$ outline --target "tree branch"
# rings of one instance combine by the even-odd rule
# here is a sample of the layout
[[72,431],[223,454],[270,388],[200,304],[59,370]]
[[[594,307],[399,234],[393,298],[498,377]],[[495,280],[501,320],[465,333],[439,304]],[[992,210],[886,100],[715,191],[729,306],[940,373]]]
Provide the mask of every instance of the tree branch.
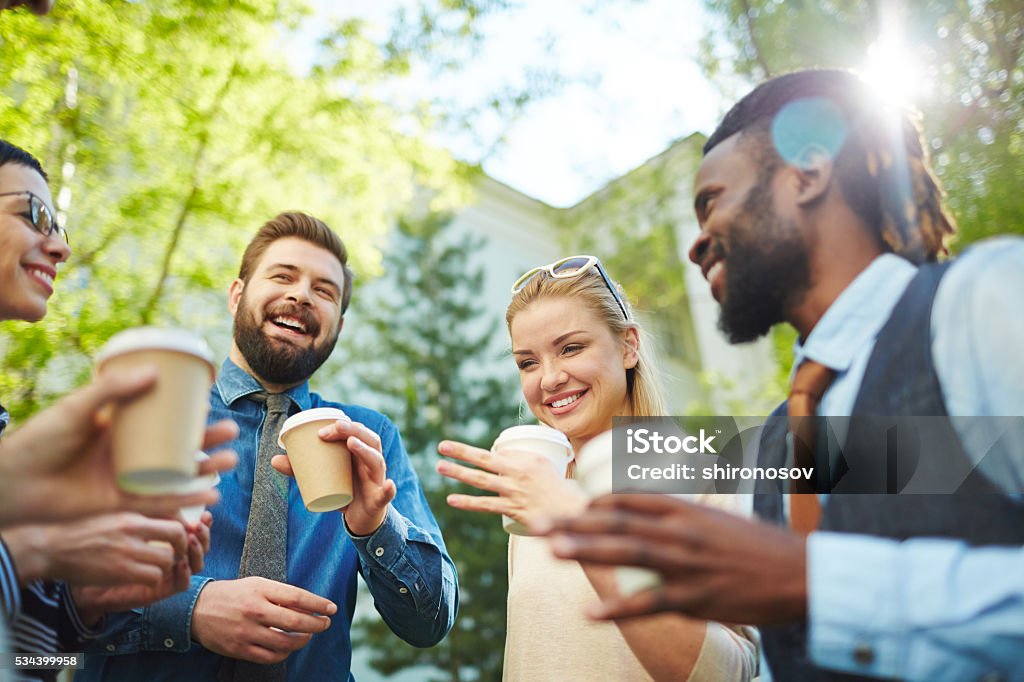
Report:
[[[153,316],[163,294],[167,281],[170,277],[171,263],[179,244],[188,218],[193,208],[201,186],[201,168],[209,143],[209,132],[208,128],[202,132],[193,158],[189,192],[182,205],[163,258],[160,274],[152,293],[140,313],[140,322],[145,325],[150,324]],[[227,93],[239,71],[237,59],[232,66],[225,81],[217,93],[208,110],[204,112],[202,118],[207,121],[213,120],[220,111]]]
[[753,49],[755,59],[758,65],[763,70],[763,81],[773,77],[772,71],[765,58],[756,33],[754,25],[754,19],[752,15],[752,9],[748,0],[741,0],[741,4],[743,8],[744,23],[748,34],[750,47]]

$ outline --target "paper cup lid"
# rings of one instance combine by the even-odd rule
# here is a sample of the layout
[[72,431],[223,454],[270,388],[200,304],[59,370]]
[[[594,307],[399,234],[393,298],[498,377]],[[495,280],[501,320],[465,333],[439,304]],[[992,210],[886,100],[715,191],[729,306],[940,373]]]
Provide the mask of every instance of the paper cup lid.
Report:
[[143,350],[168,350],[192,355],[201,359],[214,368],[213,353],[203,339],[189,331],[173,328],[149,327],[137,327],[120,332],[109,339],[97,355],[95,361],[97,366],[116,356],[131,352]]
[[297,427],[315,421],[349,419],[342,409],[326,407],[324,408],[314,408],[300,412],[288,418],[284,423],[281,428],[278,440],[278,444],[281,448],[285,448],[284,444],[281,438],[286,432]]
[[520,425],[507,428],[500,433],[494,443],[494,447],[516,440],[525,439],[534,439],[545,440],[562,446],[569,450],[572,448],[566,436],[560,431],[544,425]]

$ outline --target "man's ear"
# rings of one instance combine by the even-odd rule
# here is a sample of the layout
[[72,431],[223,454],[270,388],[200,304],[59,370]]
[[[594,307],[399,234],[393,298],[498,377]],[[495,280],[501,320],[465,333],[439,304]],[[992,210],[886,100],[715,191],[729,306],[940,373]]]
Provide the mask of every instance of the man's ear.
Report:
[[238,308],[245,284],[243,280],[239,279],[235,279],[230,285],[228,303],[230,313],[234,316]]
[[638,330],[634,327],[630,327],[625,330],[623,338],[623,359],[624,369],[632,369],[639,363],[639,337]]
[[825,196],[831,183],[834,165],[832,155],[822,145],[811,143],[803,147],[791,166],[796,176],[797,187],[796,198],[797,205],[805,208],[815,203]]

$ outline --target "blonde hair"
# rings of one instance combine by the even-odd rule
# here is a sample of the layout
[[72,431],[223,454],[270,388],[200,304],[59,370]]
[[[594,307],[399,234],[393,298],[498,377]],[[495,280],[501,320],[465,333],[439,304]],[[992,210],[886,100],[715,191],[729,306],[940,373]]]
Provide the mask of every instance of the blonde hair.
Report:
[[663,415],[665,408],[661,385],[653,363],[650,347],[646,333],[634,318],[634,314],[619,285],[613,282],[626,309],[629,313],[630,320],[624,319],[622,311],[597,269],[593,268],[575,277],[555,279],[546,272],[540,272],[527,282],[521,290],[514,295],[506,311],[506,321],[510,334],[513,319],[534,301],[545,298],[563,298],[578,299],[601,319],[612,333],[618,337],[631,328],[638,332],[638,361],[634,367],[626,370],[627,386],[627,395],[633,416],[642,417]]

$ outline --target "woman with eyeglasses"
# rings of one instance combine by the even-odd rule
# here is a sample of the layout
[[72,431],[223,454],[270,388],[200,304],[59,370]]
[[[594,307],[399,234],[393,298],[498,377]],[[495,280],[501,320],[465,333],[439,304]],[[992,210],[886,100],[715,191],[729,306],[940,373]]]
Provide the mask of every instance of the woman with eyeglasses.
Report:
[[[0,657],[11,652],[31,654],[83,651],[85,641],[98,634],[94,629],[105,611],[123,611],[160,599],[188,587],[191,572],[200,570],[209,544],[209,516],[191,529],[176,520],[151,518],[128,512],[97,514],[128,509],[163,515],[174,514],[182,505],[216,502],[216,492],[147,498],[121,493],[114,480],[107,429],[100,412],[113,402],[133,398],[153,386],[153,374],[110,373],[35,416],[0,442]],[[57,222],[45,173],[38,160],[21,148],[0,139],[0,320],[37,321],[45,317],[60,265],[71,255],[66,232]],[[235,437],[236,427],[223,422],[207,430],[209,445]],[[234,455],[224,453],[210,458],[205,467],[220,470],[233,466]],[[24,671],[23,679],[55,679],[59,670],[55,669]],[[0,436],[5,430],[9,415],[0,405]],[[2,635],[5,628],[10,629],[10,642]]]
[[[748,680],[757,668],[756,634],[751,628],[732,628],[676,616],[658,616],[615,624],[590,621],[585,614],[585,607],[617,589],[610,569],[557,560],[552,556],[546,537],[509,536],[509,596],[503,680],[507,682],[542,680]],[[612,428],[612,417],[664,415],[657,371],[650,358],[647,342],[618,286],[610,279],[596,256],[574,256],[528,271],[515,283],[506,318],[525,402],[537,420],[564,433],[576,453],[592,438]],[[453,441],[439,443],[439,453],[472,465],[474,469],[444,459],[437,464],[439,473],[498,496],[449,495],[448,504],[459,509],[504,514],[527,526],[541,518],[577,514],[588,502],[580,489],[542,458],[502,455]],[[568,478],[573,476],[575,462],[570,465]]]

